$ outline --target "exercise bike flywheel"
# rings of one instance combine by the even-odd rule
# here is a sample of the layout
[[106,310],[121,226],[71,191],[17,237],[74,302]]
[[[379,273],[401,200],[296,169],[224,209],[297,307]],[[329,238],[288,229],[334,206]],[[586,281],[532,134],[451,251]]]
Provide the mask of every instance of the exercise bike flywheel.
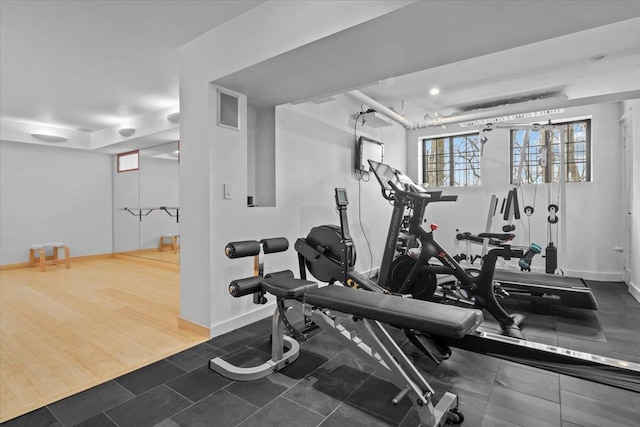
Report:
[[[393,260],[390,269],[390,280],[389,280],[391,291],[395,292],[399,292],[401,287],[416,263],[415,259],[408,255],[402,255]],[[432,299],[437,287],[437,279],[435,274],[422,271],[420,271],[412,287],[409,291],[415,299],[428,300]]]
[[[344,249],[344,245],[342,238],[341,230],[339,226],[331,225],[324,225],[312,228],[305,240],[313,247],[329,258],[339,263],[342,262],[342,254]],[[315,263],[306,259],[305,263],[308,270],[317,280],[324,282],[340,281],[344,279],[343,277],[332,277],[329,272],[325,271]],[[348,268],[353,268],[356,261],[356,253],[355,246],[352,246],[352,254]]]

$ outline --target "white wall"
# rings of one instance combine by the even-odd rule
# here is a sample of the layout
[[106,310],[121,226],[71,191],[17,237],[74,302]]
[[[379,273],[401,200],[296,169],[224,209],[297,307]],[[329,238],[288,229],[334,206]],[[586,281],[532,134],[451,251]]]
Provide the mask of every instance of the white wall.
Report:
[[[398,125],[378,129],[357,125],[354,133],[354,117],[360,109],[360,104],[342,96],[335,101],[318,105],[312,103],[282,106],[277,108],[277,148],[276,155],[278,200],[288,214],[285,221],[293,233],[290,240],[306,235],[312,227],[322,224],[339,224],[339,218],[335,210],[334,187],[346,187],[349,199],[348,214],[351,233],[358,253],[356,269],[365,273],[379,266],[392,210],[391,205],[382,197],[379,184],[371,173],[367,182],[357,180],[354,171],[356,160],[356,139],[362,135],[385,143],[385,162],[403,170],[406,163],[405,129]],[[365,233],[371,245],[373,256],[373,265],[370,258]]]
[[[286,231],[271,226],[287,213],[277,208],[246,208],[247,173],[246,120],[246,98],[241,100],[240,132],[220,128],[215,125],[217,108],[214,88],[210,83],[229,74],[404,6],[407,2],[395,1],[367,2],[367,7],[362,8],[362,1],[347,2],[267,2],[220,26],[180,48],[181,152],[180,183],[181,227],[181,317],[189,321],[212,327],[212,334],[222,333],[252,321],[246,314],[256,307],[238,307],[239,302],[231,299],[226,291],[229,280],[240,277],[243,271],[239,264],[230,262],[223,254],[225,239],[256,238],[258,234],[269,231],[287,235]],[[222,184],[226,182],[233,184],[237,192],[233,200],[222,200]],[[234,317],[242,318],[237,322],[232,321]],[[281,20],[285,15],[293,19]],[[234,232],[227,235],[218,231]]]
[[29,246],[34,243],[62,241],[69,246],[72,257],[108,253],[112,253],[112,211],[111,156],[76,150],[46,147],[35,145],[1,141],[0,146],[0,230],[0,265],[28,262]]
[[254,196],[254,204],[260,206],[275,206],[276,202],[275,197],[275,107],[259,108],[248,106],[247,113],[248,164],[248,182],[247,195]]
[[[233,200],[222,200],[220,183],[224,180],[233,182],[234,188],[242,189],[246,178],[240,165],[246,164],[247,151],[242,132],[235,132],[220,128],[215,139],[218,153],[215,157],[220,162],[213,173],[220,179],[212,179],[214,209],[211,226],[214,235],[211,262],[213,280],[211,290],[212,318],[213,334],[238,327],[238,317],[256,310],[250,298],[233,299],[228,295],[227,285],[231,280],[252,275],[252,259],[228,260],[222,250],[227,242],[232,241],[285,236],[290,242],[290,250],[286,253],[267,256],[265,263],[266,271],[292,269],[297,273],[297,256],[293,248],[295,240],[306,235],[312,227],[323,224],[340,224],[335,211],[334,187],[346,187],[350,198],[349,215],[351,230],[358,252],[357,270],[364,271],[372,269],[370,259],[358,216],[358,207],[362,206],[362,225],[372,246],[374,268],[379,265],[392,207],[381,196],[378,183],[372,175],[370,182],[361,183],[361,199],[354,171],[356,143],[353,118],[360,108],[360,104],[344,96],[335,101],[319,105],[312,103],[276,107],[276,207],[246,208],[246,196],[239,191]],[[379,130],[358,126],[357,133],[385,142],[386,161],[403,168],[406,157],[405,144],[406,132],[402,127],[396,126]],[[219,136],[229,132],[225,140]]]
[[256,135],[257,131],[259,109],[248,105],[247,112],[247,168],[248,172],[247,195],[254,197],[254,202],[255,204],[256,186],[256,164],[257,139]]
[[632,110],[632,127],[633,147],[632,154],[633,158],[632,163],[632,178],[630,182],[632,183],[632,218],[631,257],[629,265],[631,272],[631,279],[629,284],[629,288],[632,294],[640,301],[640,100],[636,100],[628,104]]
[[[567,206],[560,206],[559,215],[564,215],[568,243],[560,249],[566,257],[565,265],[561,266],[566,274],[601,280],[621,280],[622,260],[620,253],[612,249],[621,245],[620,233],[621,179],[619,172],[621,165],[621,140],[619,119],[622,110],[619,102],[568,109],[563,114],[548,117],[555,120],[592,116],[592,181],[588,183],[567,183]],[[481,162],[481,186],[445,188],[445,194],[459,194],[458,201],[428,208],[432,219],[442,227],[438,231],[439,240],[446,249],[455,251],[454,238],[456,228],[466,231],[481,232],[485,229],[491,193],[504,198],[509,190],[509,130],[496,129],[487,134],[489,140],[484,146],[484,152]],[[515,244],[528,245],[529,229],[531,233],[531,240],[545,247],[547,243],[547,197],[550,190],[555,204],[558,190],[557,185],[538,185],[535,208],[530,229],[526,216],[515,222],[517,238]],[[418,179],[418,139],[423,136],[447,134],[443,129],[423,129],[408,132],[407,145],[409,174],[413,178]],[[520,199],[521,210],[525,204],[532,204],[536,190],[534,185],[523,185],[524,200]],[[533,268],[544,271],[544,259],[538,256],[534,260]],[[504,223],[500,217],[495,216],[493,231],[498,232]],[[546,117],[539,117],[535,122],[546,122]]]

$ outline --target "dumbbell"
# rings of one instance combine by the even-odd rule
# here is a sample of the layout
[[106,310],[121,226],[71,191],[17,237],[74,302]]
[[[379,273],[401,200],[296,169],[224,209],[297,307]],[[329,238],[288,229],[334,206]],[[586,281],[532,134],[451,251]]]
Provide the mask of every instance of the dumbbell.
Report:
[[531,263],[535,255],[541,253],[542,249],[540,246],[535,243],[531,243],[530,247],[525,254],[524,257],[519,260],[518,264],[523,271],[530,271]]

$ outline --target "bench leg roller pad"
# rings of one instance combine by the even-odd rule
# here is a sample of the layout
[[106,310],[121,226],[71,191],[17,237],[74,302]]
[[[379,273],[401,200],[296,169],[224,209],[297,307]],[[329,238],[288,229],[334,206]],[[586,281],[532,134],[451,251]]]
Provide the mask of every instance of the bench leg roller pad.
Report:
[[[280,316],[280,312],[277,307],[272,319],[272,359],[258,366],[252,367],[238,367],[231,364],[218,357],[210,360],[209,364],[209,368],[227,378],[238,381],[251,381],[263,378],[269,375],[277,372],[287,366],[298,358],[300,348],[298,342],[289,336],[284,335],[284,324]],[[282,347],[287,347],[285,352]]]

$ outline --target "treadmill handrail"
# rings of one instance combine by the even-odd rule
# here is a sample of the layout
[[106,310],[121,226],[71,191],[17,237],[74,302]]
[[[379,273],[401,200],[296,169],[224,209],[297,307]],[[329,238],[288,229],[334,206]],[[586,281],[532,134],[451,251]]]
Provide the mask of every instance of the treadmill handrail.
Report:
[[453,201],[457,201],[458,195],[448,195],[442,196],[442,191],[428,191],[420,192],[410,191],[406,191],[402,189],[395,183],[391,181],[388,181],[389,186],[399,195],[408,197],[415,200],[427,200],[429,204],[430,202]]

